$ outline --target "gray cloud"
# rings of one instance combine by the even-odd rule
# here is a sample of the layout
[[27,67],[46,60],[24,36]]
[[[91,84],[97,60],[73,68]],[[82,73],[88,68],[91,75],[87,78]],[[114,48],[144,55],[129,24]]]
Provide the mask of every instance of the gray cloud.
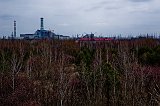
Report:
[[5,14],[1,14],[0,17],[1,20],[10,20],[15,16]]
[[145,2],[154,1],[152,0],[130,0],[128,1],[137,2]]
[[98,2],[95,3],[90,5],[86,10],[87,12],[100,10],[101,11],[105,11],[108,10],[106,11],[121,9],[119,8],[124,8],[119,4],[121,3],[116,0],[114,0],[110,1],[112,0],[105,1],[107,0]]
[[0,0],[0,24],[1,22],[0,31],[0,36],[5,35],[9,36],[13,30],[13,21],[16,20],[17,22],[17,34],[24,33],[34,33],[35,30],[39,29],[40,20],[39,19],[40,17],[44,17],[44,24],[46,29],[54,29],[56,33],[67,35],[71,35],[79,33],[88,32],[92,32],[103,33],[103,35],[112,34],[125,34],[132,33],[136,34],[137,33],[156,32],[160,32],[158,29],[160,29],[159,21],[160,17],[160,0],[97,0],[80,0],[82,1],[76,0],[36,0]]

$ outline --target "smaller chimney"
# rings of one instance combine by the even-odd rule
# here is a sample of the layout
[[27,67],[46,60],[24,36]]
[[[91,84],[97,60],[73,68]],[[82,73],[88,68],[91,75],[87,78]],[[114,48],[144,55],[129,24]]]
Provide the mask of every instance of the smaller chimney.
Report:
[[16,21],[14,21],[14,37],[16,37]]

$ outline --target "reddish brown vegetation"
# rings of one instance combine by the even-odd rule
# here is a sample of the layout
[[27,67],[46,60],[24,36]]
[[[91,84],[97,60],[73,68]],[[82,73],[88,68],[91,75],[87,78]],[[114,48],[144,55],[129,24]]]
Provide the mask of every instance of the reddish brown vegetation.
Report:
[[146,46],[150,48],[154,48],[158,46],[159,41],[151,39],[139,39],[135,40],[117,40],[101,42],[77,42],[70,40],[65,41],[43,40],[36,41],[14,40],[1,40],[0,43],[0,99],[1,105],[7,106],[36,106],[69,105],[110,105],[143,106],[160,105],[160,89],[159,91],[160,83],[159,84],[160,77],[160,66],[157,64],[148,64],[147,59],[151,59],[146,57],[145,62],[141,62],[140,58],[144,56],[151,56],[155,53],[153,52],[147,55],[143,54],[137,53],[137,50],[142,47]]

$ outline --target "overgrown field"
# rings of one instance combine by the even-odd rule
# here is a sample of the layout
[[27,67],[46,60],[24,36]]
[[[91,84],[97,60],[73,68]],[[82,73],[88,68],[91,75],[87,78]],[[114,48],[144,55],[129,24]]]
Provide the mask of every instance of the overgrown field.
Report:
[[0,40],[0,105],[5,106],[159,106],[160,104],[160,41],[152,39],[136,39],[134,40],[119,40],[100,42],[76,42],[72,40],[63,41],[45,40],[37,40],[33,41],[21,40]]

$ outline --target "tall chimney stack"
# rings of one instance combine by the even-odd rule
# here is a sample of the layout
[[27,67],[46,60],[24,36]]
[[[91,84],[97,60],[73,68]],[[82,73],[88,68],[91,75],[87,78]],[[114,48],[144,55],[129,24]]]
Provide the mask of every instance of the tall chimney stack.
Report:
[[14,21],[14,37],[16,37],[16,21]]
[[43,18],[41,18],[41,23],[40,30],[44,30],[43,22]]

